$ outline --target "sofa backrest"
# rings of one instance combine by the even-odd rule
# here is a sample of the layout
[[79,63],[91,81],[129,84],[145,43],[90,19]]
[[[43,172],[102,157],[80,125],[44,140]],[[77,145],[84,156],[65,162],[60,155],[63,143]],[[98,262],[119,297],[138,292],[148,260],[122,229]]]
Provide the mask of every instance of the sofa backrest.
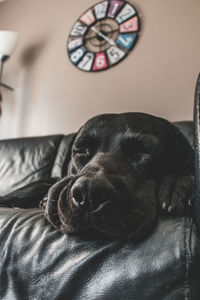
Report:
[[46,179],[52,177],[62,177],[63,166],[65,166],[68,152],[73,135],[63,136],[65,135],[55,135],[53,136],[49,136],[4,140],[0,141],[0,195],[4,195],[13,191],[14,190],[41,179]]
[[[57,135],[37,137],[12,139],[0,141],[0,195],[2,196],[7,194],[30,183],[43,179],[47,179],[51,177],[55,177],[59,178],[67,174],[67,168],[70,157],[70,153],[71,145],[73,140],[74,134],[68,135]],[[189,120],[184,122],[176,122],[175,124],[186,137],[191,145],[193,142],[193,123]]]

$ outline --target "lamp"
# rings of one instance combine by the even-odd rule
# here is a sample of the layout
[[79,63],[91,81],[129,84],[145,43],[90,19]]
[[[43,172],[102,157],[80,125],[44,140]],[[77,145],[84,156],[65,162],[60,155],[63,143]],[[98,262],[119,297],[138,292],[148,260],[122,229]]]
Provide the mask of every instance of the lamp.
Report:
[[[12,88],[2,83],[1,83],[3,68],[3,63],[10,57],[14,50],[17,44],[19,38],[19,34],[17,32],[9,31],[0,31],[0,87],[3,86],[7,88],[12,90]],[[2,101],[1,92],[0,94],[0,102]]]

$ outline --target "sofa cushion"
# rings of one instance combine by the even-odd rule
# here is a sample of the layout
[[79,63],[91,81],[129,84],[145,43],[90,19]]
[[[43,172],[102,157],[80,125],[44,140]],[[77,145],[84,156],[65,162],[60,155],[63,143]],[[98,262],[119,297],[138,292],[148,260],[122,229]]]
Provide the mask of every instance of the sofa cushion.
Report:
[[191,121],[179,121],[174,123],[180,130],[187,139],[192,147],[194,146],[194,133],[193,122]]
[[199,299],[200,291],[200,242],[194,224],[190,218],[161,218],[152,235],[140,243],[125,240],[115,241],[98,238],[92,240],[78,236],[62,235],[43,219],[43,212],[38,209],[18,209],[0,208],[0,280],[1,284],[0,293],[0,300],[17,299],[42,300],[61,300],[65,299],[76,300],[99,300],[103,299],[110,300],[169,299]]

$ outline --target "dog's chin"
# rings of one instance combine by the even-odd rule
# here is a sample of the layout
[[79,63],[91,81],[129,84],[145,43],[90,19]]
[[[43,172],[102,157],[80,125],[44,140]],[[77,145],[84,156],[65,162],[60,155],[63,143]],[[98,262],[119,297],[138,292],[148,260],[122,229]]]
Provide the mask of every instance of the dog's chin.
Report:
[[93,211],[90,213],[91,221],[93,228],[99,232],[105,235],[110,237],[123,239],[125,238],[130,239],[136,241],[140,241],[150,233],[155,225],[157,218],[157,208],[154,204],[154,200],[149,206],[149,202],[145,203],[146,202],[141,201],[141,205],[136,208],[131,208],[121,213],[120,211],[116,211],[116,207],[112,206],[108,203],[107,207],[105,206],[103,211]]
[[71,188],[75,181],[74,178],[70,180],[66,178],[61,184],[55,184],[50,190],[45,211],[45,215],[49,222],[59,231],[66,234],[80,234],[86,232],[88,236],[92,232],[100,233],[108,237],[119,238],[127,238],[135,240],[139,240],[148,234],[155,224],[157,213],[155,202],[153,197],[152,197],[146,201],[137,201],[141,205],[131,208],[121,209],[110,201],[105,202],[101,207],[95,210],[91,210],[90,208],[84,209],[79,209],[74,206],[71,195]]

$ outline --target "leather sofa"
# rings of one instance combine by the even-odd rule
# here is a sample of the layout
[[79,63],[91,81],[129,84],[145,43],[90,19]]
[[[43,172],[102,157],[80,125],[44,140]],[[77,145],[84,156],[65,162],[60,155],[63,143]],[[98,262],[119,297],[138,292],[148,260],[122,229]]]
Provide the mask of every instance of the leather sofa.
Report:
[[[143,300],[147,299],[158,300],[166,300],[200,299],[200,241],[199,234],[192,218],[188,217],[161,217],[154,231],[144,240],[138,243],[124,240],[107,239],[101,236],[92,238],[76,235],[64,235],[56,231],[43,217],[43,211],[38,208],[10,208],[5,206],[0,208],[0,300],[127,300]],[[50,177],[60,177],[65,173],[69,157],[69,148],[72,136],[57,135],[42,137],[13,139],[0,141],[0,195],[3,196],[18,188],[22,187],[31,182]],[[176,124],[192,144],[193,140],[193,122],[180,122]]]

